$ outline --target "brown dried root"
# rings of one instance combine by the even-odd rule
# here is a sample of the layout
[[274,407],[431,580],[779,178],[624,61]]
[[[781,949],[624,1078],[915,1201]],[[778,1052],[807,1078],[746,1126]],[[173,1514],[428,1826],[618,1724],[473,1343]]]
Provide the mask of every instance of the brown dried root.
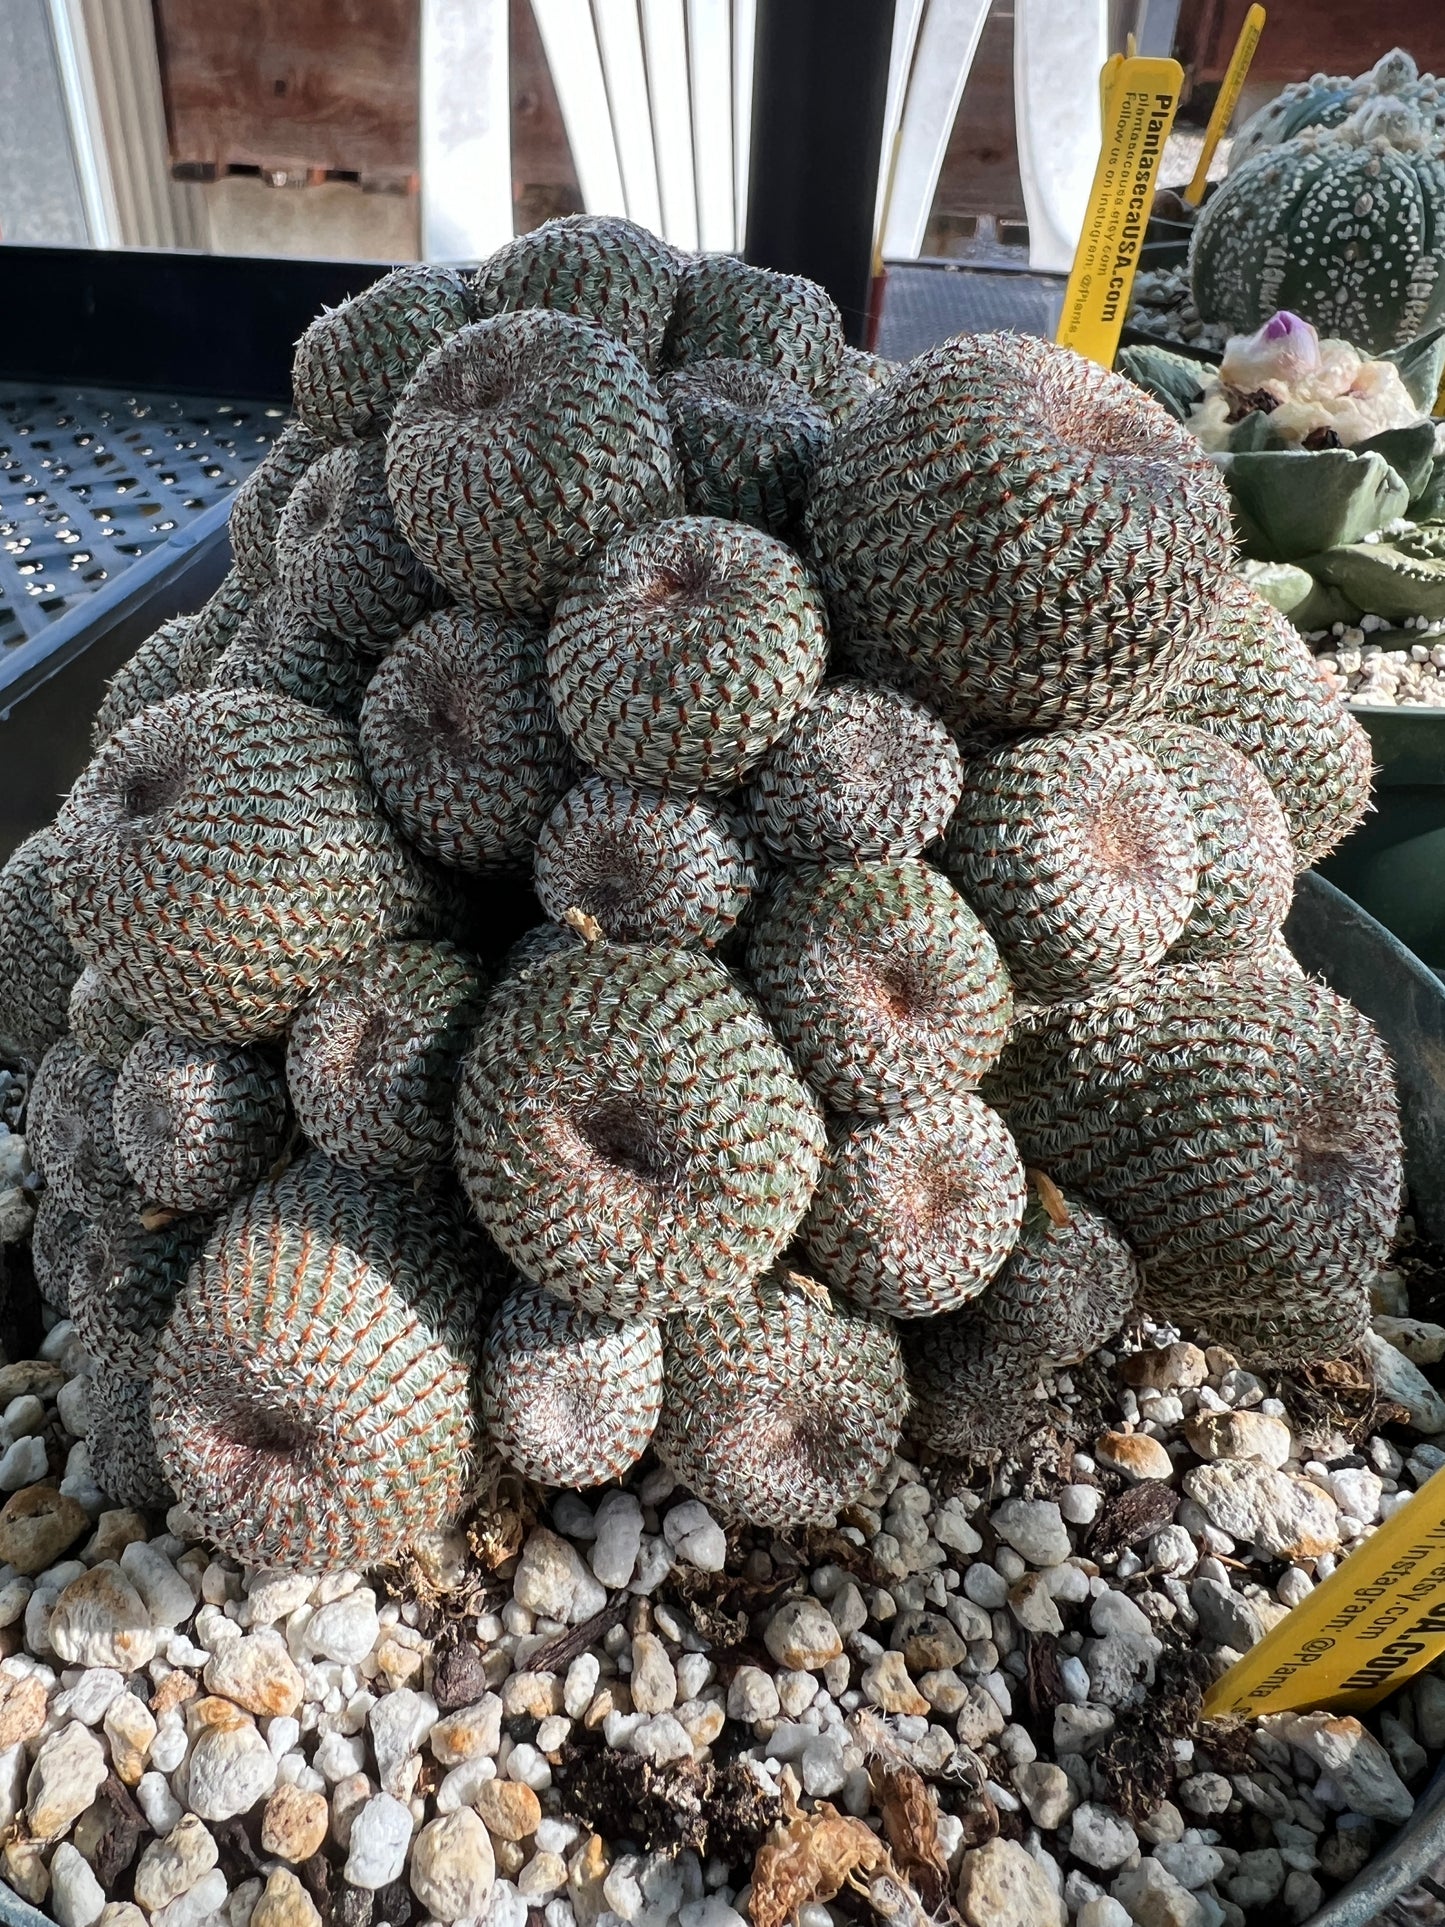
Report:
[[770,1839],[759,1848],[753,1868],[750,1913],[754,1927],[786,1927],[797,1920],[801,1907],[816,1901],[831,1901],[847,1886],[864,1897],[882,1918],[897,1927],[930,1927],[935,1919],[897,1864],[891,1849],[876,1837],[861,1819],[839,1813],[830,1803],[821,1800],[812,1813],[801,1812],[785,1775],[783,1788],[784,1816]]
[[936,1800],[918,1773],[911,1767],[878,1761],[870,1769],[870,1780],[883,1824],[884,1834],[897,1865],[913,1885],[920,1901],[934,1918],[954,1919],[947,1862],[938,1837]]

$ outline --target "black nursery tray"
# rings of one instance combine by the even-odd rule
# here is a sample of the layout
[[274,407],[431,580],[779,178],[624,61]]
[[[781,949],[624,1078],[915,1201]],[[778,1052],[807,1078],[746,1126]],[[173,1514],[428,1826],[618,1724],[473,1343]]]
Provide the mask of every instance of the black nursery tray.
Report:
[[89,721],[115,668],[169,615],[200,606],[230,565],[226,526],[231,491],[263,454],[287,416],[292,346],[313,315],[376,280],[388,264],[15,247],[1,249],[8,298],[0,315],[0,862],[23,836],[44,823],[89,756]]
[[0,380],[0,704],[9,709],[37,679],[54,673],[105,624],[170,583],[226,525],[230,492],[264,453],[285,414],[280,405],[193,399],[123,388],[51,386]]

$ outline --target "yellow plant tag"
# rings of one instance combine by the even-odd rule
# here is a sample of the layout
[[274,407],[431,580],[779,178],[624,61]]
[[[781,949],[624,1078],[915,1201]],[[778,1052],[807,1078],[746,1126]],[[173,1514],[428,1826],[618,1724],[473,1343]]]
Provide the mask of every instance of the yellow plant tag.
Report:
[[1445,1472],[1443,1468],[1343,1561],[1340,1566],[1223,1675],[1206,1693],[1204,1716],[1318,1709],[1352,1712],[1369,1707],[1445,1651]]
[[1183,78],[1181,65],[1173,59],[1137,57],[1120,61],[1108,85],[1100,156],[1055,340],[1106,367],[1112,368],[1149,215],[1159,166],[1178,103]]
[[1099,74],[1101,128],[1108,123],[1109,99],[1114,78],[1126,57],[1120,53],[1115,53],[1104,62]]
[[1228,67],[1209,120],[1195,172],[1184,193],[1185,200],[1196,207],[1204,198],[1209,168],[1216,150],[1233,116],[1266,19],[1266,9],[1256,3],[1250,7],[1242,24]]

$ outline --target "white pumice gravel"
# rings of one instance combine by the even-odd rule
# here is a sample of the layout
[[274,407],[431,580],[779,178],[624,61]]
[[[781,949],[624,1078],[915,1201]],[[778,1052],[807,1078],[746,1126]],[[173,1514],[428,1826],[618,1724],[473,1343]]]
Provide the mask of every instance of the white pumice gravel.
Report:
[[[619,1773],[614,1792],[731,1761],[729,1786],[880,1822],[870,1765],[908,1764],[929,1784],[959,1909],[968,1926],[1209,1927],[1304,1922],[1408,1814],[1445,1742],[1445,1673],[1427,1672],[1365,1720],[1310,1714],[1265,1719],[1252,1733],[1193,1727],[1186,1676],[1192,1651],[1203,1681],[1230,1663],[1445,1462],[1445,1433],[1348,1438],[1228,1356],[1147,1324],[1127,1351],[1103,1354],[1052,1387],[1071,1441],[1055,1453],[934,1477],[897,1457],[876,1491],[820,1536],[733,1532],[659,1468],[643,1466],[626,1490],[551,1495],[510,1558],[484,1569],[457,1535],[425,1550],[426,1586],[385,1574],[244,1574],[199,1544],[185,1513],[141,1514],[96,1495],[37,1575],[0,1563],[0,1876],[68,1927],[370,1927],[381,1921],[515,1927],[733,1927],[749,1918],[750,1850],[723,1861],[657,1838],[593,1832],[583,1786]],[[90,1363],[62,1320],[33,1368],[0,1366],[0,1489],[10,1462],[53,1487],[73,1464]],[[1394,1398],[1412,1387],[1412,1413],[1431,1420],[1445,1332],[1416,1318],[1387,1278],[1371,1353]],[[799,1927],[835,1927],[840,1911],[811,1903]]]
[[1309,631],[1307,637],[1320,666],[1340,684],[1352,705],[1366,707],[1445,706],[1445,621],[1420,616],[1397,625],[1373,614],[1365,614],[1357,625],[1337,623],[1329,630]]

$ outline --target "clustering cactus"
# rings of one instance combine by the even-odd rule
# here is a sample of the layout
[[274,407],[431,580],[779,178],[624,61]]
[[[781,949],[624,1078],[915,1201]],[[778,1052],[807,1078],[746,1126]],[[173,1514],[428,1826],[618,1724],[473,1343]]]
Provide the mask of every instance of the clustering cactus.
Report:
[[477,273],[403,268],[312,326],[297,351],[295,424],[236,499],[233,571],[202,610],[159,631],[110,687],[92,761],[47,828],[0,871],[0,1033],[34,1066],[28,1134],[45,1189],[33,1237],[37,1281],[94,1353],[91,1465],[121,1503],[181,1502],[216,1544],[248,1564],[318,1569],[387,1560],[484,1499],[499,1457],[528,1479],[588,1485],[624,1476],[647,1450],[728,1519],[781,1528],[836,1518],[880,1482],[903,1425],[930,1451],[1013,1445],[1042,1368],[1089,1351],[1138,1305],[1207,1331],[1248,1359],[1287,1362],[1353,1341],[1399,1204],[1399,1142],[1387,1060],[1359,1013],[1297,973],[1279,935],[1292,877],[1354,825],[1368,802],[1369,747],[1288,626],[1232,578],[1226,488],[1175,412],[1052,345],[999,335],[944,344],[899,370],[850,350],[823,291],[727,257],[685,257],[627,222],[581,216],[516,239]]

